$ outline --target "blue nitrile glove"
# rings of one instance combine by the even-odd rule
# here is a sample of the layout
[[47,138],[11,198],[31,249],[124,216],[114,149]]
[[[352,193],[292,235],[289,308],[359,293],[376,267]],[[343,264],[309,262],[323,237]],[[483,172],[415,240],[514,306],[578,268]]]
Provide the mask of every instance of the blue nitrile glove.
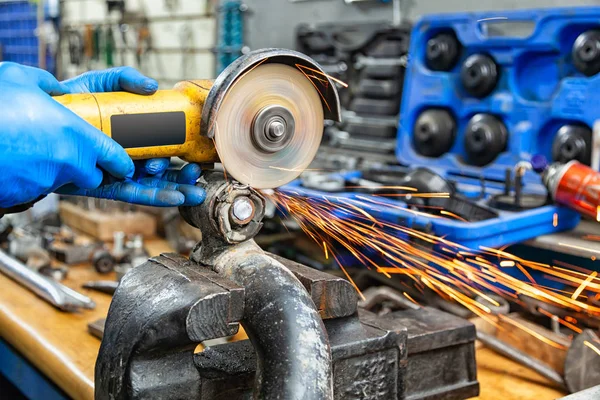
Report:
[[182,205],[191,206],[201,204],[205,198],[205,192],[202,188],[194,186],[201,173],[200,165],[191,163],[186,165],[180,170],[167,170],[169,163],[169,158],[162,158],[140,161],[135,161],[136,171],[132,179],[121,180],[107,175],[101,186],[95,189],[81,189],[71,185],[67,185],[59,189],[58,193],[119,200],[136,204],[156,206],[177,206]]
[[96,196],[140,204],[167,206],[200,204],[204,197],[203,189],[188,186],[192,184],[192,176],[198,174],[199,166],[188,167],[180,173],[165,173],[165,159],[137,163],[141,170],[136,172],[134,164],[124,150],[114,141],[53,100],[48,96],[72,93],[126,90],[140,94],[152,94],[157,88],[156,82],[127,67],[114,68],[106,71],[92,72],[62,83],[45,71],[12,63],[0,63],[0,102],[3,106],[0,112],[0,165],[3,171],[0,181],[3,189],[0,195],[0,207],[8,207],[29,202],[53,191],[79,195]]

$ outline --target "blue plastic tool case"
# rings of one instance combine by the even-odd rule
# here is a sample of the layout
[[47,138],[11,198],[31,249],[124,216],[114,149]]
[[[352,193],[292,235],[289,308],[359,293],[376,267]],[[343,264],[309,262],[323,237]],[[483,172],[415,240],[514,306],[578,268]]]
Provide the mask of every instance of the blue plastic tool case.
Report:
[[[583,33],[600,34],[600,7],[582,7],[475,13],[463,13],[425,16],[413,27],[402,100],[396,155],[401,168],[427,167],[453,183],[458,193],[480,205],[487,205],[490,197],[503,192],[506,171],[521,161],[529,161],[533,155],[540,154],[551,160],[561,160],[570,142],[555,144],[562,128],[568,126],[589,131],[583,152],[574,154],[573,158],[590,156],[591,130],[600,113],[600,75],[575,64],[574,45]],[[561,206],[550,205],[519,211],[496,210],[497,217],[475,222],[465,222],[455,219],[435,218],[413,213],[402,201],[377,197],[378,205],[364,200],[367,194],[343,190],[335,193],[305,188],[299,179],[282,189],[314,197],[325,197],[332,201],[346,201],[350,199],[376,217],[405,226],[424,230],[473,249],[478,249],[482,246],[499,247],[547,234],[575,227],[581,218],[578,214]],[[491,116],[502,125],[506,135],[504,144],[493,159],[484,163],[471,161],[465,145],[465,133],[472,118],[480,113]],[[454,119],[454,138],[442,154],[422,155],[415,147],[415,125],[421,113],[428,110],[444,110]],[[466,89],[465,72],[469,72],[468,58],[478,54],[492,60],[496,73],[496,83],[486,94]],[[432,68],[426,59],[430,39],[439,34],[454,36],[458,44],[454,63],[444,69]],[[529,170],[523,178],[525,192],[543,194],[545,190],[538,175]],[[343,173],[343,179],[359,178],[362,171]],[[554,147],[562,150],[556,154]]]

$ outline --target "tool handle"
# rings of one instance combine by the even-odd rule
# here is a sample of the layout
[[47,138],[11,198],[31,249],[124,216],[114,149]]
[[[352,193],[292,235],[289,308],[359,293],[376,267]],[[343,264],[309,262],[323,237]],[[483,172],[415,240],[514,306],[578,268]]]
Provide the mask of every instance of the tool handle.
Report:
[[54,97],[56,101],[63,105],[123,146],[133,159],[145,159],[161,157],[180,157],[191,162],[214,162],[218,160],[212,140],[200,134],[200,124],[202,108],[211,84],[205,85],[187,81],[179,83],[173,90],[161,90],[152,95],[145,96],[123,92],[73,94]]

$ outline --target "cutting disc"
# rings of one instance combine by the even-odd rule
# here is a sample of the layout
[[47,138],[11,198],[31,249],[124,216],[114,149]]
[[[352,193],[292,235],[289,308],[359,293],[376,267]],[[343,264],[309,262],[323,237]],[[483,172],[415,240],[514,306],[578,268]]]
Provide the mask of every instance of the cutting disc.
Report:
[[[214,138],[217,151],[227,174],[240,182],[258,189],[274,188],[288,183],[299,176],[315,157],[323,134],[324,118],[323,108],[319,93],[309,78],[296,68],[283,64],[261,64],[237,79],[225,96],[219,108],[216,118]],[[282,148],[271,152],[262,151],[254,142],[252,135],[256,118],[264,109],[271,109],[281,106],[290,112],[295,126],[292,135]]]

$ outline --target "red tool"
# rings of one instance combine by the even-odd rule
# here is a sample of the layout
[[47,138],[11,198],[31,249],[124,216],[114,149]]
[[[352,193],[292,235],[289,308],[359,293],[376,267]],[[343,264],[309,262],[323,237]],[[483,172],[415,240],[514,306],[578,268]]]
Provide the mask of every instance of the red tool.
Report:
[[543,181],[548,189],[550,195],[554,201],[600,221],[600,172],[596,171],[589,167],[577,161],[573,160],[565,164],[551,164],[543,173]]

